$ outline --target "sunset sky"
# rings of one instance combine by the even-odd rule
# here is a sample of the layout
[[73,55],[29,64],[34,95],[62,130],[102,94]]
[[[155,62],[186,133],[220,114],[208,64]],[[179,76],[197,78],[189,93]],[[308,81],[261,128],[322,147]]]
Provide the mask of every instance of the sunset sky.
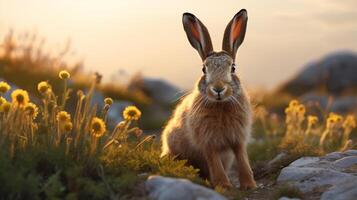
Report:
[[248,28],[245,40],[238,52],[237,60],[238,72],[248,87],[271,87],[291,77],[307,63],[336,50],[349,50],[357,52],[357,0],[351,0],[229,0],[221,1],[201,0],[197,1],[187,0],[172,0],[168,1],[148,0],[109,0],[103,1],[95,0],[32,0],[0,0],[0,37],[3,38],[4,34],[12,27],[16,32],[31,31],[45,37],[50,48],[60,48],[70,38],[77,58],[84,59],[86,71],[99,71],[107,80],[120,70],[125,70],[129,75],[141,71],[144,75],[168,80],[185,89],[191,88],[195,80],[201,75],[201,61],[199,55],[190,45],[183,30],[181,21],[182,13],[191,12],[197,16],[207,27],[210,32],[215,49],[220,50],[225,27],[234,14],[244,7],[248,10]]

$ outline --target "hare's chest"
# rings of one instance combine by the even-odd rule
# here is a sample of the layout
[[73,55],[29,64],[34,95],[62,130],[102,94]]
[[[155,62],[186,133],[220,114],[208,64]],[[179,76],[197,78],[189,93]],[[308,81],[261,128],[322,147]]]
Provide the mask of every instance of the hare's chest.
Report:
[[210,146],[213,148],[225,149],[237,143],[244,142],[245,138],[246,123],[242,120],[245,120],[241,116],[224,113],[210,113],[205,115],[199,116],[191,120],[192,135],[192,139],[197,145],[202,146]]

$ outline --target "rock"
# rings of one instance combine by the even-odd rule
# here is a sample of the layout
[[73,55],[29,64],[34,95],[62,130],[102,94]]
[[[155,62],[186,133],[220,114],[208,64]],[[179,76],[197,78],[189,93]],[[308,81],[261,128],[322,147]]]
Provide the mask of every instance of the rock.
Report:
[[150,176],[145,184],[146,189],[149,194],[149,198],[155,200],[207,200],[226,200],[226,198],[214,191],[208,188],[195,184],[188,180],[184,179],[180,179],[158,176]]
[[171,84],[163,80],[144,77],[143,77],[139,75],[132,79],[128,85],[128,89],[133,91],[138,90],[142,91],[146,95],[152,99],[155,102],[166,105],[170,105],[176,102],[180,96],[181,94],[180,90],[178,88]]
[[298,198],[294,198],[284,197],[280,197],[279,200],[301,200]]
[[357,195],[356,185],[357,185],[357,164],[357,150],[351,150],[344,152],[334,152],[322,157],[305,157],[298,159],[282,170],[277,180],[279,184],[288,182],[302,191],[306,193],[316,190],[322,190],[322,194],[321,199],[329,200],[338,199],[350,200],[356,199]]
[[322,88],[326,89],[328,93],[336,94],[340,94],[352,88],[357,89],[357,54],[352,52],[343,51],[333,53],[317,61],[307,64],[304,68],[296,77],[289,81],[280,88],[280,92],[286,92],[295,95],[300,95],[317,89]]
[[357,167],[357,156],[348,156],[343,158],[342,158],[333,162],[333,165],[340,168],[349,168],[353,166],[354,165],[356,165]]

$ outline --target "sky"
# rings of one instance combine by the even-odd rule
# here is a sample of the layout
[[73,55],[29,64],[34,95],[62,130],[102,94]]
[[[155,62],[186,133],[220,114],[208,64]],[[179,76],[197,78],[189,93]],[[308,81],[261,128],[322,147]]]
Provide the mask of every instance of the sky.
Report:
[[294,76],[307,63],[319,59],[329,53],[341,50],[357,51],[357,0],[349,0],[227,0],[223,1],[211,0],[160,0],[74,0],[0,0],[0,39],[4,36],[10,28],[19,33],[29,31],[45,37],[49,49],[61,48],[70,39],[76,58],[85,60],[85,70],[90,72],[99,71],[107,81],[124,81],[125,77],[115,76],[120,71],[130,75],[140,72],[145,76],[164,79],[173,83],[183,89],[190,89],[201,74],[202,62],[198,54],[190,45],[183,30],[181,18],[184,12],[190,12],[196,15],[206,26],[210,33],[215,50],[221,50],[224,29],[233,16],[242,8],[248,9],[248,27],[244,43],[237,52],[237,72],[246,86],[272,88]]

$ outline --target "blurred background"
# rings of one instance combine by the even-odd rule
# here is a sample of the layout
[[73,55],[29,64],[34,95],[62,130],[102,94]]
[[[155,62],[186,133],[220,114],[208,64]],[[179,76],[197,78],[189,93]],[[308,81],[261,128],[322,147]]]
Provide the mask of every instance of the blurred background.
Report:
[[270,88],[285,80],[301,69],[303,65],[333,51],[340,50],[352,50],[357,51],[357,2],[353,0],[274,0],[264,3],[258,0],[230,0],[219,3],[215,1],[207,0],[190,1],[186,0],[162,1],[156,0],[150,1],[80,0],[76,1],[66,0],[59,1],[49,0],[34,0],[30,1],[12,0],[0,0],[0,37],[4,35],[10,27],[17,32],[30,31],[43,35],[48,42],[49,47],[55,49],[62,44],[70,40],[78,58],[85,60],[85,70],[102,72],[105,80],[109,80],[114,74],[123,72],[131,74],[141,71],[144,76],[166,79],[183,89],[190,89],[200,73],[200,58],[188,43],[181,24],[182,13],[191,12],[201,19],[209,29],[215,48],[220,51],[224,28],[232,17],[242,8],[246,8],[249,13],[249,24],[246,39],[238,54],[239,72],[247,85],[253,87],[262,86]]
[[[183,30],[181,21],[182,13],[191,12],[203,21],[209,30],[216,50],[220,50],[225,27],[234,14],[242,8],[247,8],[249,15],[248,28],[245,40],[237,55],[238,74],[251,92],[256,105],[266,105],[270,112],[283,113],[283,109],[291,99],[296,98],[313,105],[317,103],[325,109],[344,113],[354,111],[356,107],[357,69],[357,0],[272,0],[268,3],[256,0],[227,1],[221,2],[208,0],[190,1],[186,0],[160,1],[156,0],[148,1],[80,0],[74,1],[34,0],[30,1],[10,0],[0,0],[0,38],[4,38],[1,44],[0,77],[19,87],[30,89],[39,81],[44,80],[56,81],[56,75],[59,69],[68,69],[74,74],[73,87],[85,88],[88,74],[97,72],[102,75],[103,85],[98,90],[97,99],[99,103],[106,96],[110,96],[118,101],[112,115],[114,120],[120,114],[119,110],[128,104],[135,104],[144,110],[143,127],[147,129],[158,129],[164,124],[178,99],[185,91],[190,90],[201,73],[201,60],[197,53],[190,45]],[[277,94],[282,95],[277,99]]]

